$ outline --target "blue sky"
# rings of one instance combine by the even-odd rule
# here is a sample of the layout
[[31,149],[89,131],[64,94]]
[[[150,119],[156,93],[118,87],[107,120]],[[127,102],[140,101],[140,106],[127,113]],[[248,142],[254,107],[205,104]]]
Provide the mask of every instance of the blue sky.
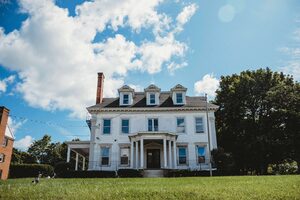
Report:
[[250,1],[240,0],[164,1],[160,0],[146,1],[125,1],[113,0],[108,2],[98,1],[85,2],[81,0],[72,1],[62,0],[53,1],[47,0],[36,1],[28,0],[13,1],[0,0],[0,104],[9,108],[11,116],[10,126],[15,130],[16,146],[24,149],[34,139],[39,139],[45,134],[50,134],[54,141],[65,141],[77,137],[88,140],[89,131],[85,124],[86,106],[93,105],[95,98],[97,72],[103,71],[106,75],[104,92],[106,96],[116,96],[117,88],[124,84],[128,84],[140,91],[153,82],[164,90],[168,90],[178,83],[188,87],[188,95],[200,95],[206,92],[213,98],[220,76],[240,72],[244,70],[268,67],[274,70],[292,74],[296,80],[300,80],[300,2],[296,0],[256,0]]

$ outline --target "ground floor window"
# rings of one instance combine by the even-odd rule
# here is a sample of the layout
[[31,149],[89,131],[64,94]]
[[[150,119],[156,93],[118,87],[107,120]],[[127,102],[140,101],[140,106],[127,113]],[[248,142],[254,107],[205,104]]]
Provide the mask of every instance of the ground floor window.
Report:
[[120,164],[123,165],[129,165],[129,156],[130,148],[128,147],[121,147],[120,152]]
[[109,147],[101,147],[101,165],[109,165],[109,161],[110,149]]
[[198,146],[197,149],[197,157],[198,163],[205,163],[205,147],[201,146]]
[[0,163],[4,162],[5,158],[5,155],[4,154],[0,154]]
[[180,165],[187,164],[187,147],[178,147],[178,162]]

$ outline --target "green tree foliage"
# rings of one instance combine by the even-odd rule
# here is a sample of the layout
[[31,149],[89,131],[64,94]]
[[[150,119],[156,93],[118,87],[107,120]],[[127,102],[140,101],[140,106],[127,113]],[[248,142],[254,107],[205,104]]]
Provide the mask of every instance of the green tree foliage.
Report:
[[27,152],[21,151],[15,148],[13,148],[12,158],[11,163],[14,164],[30,164],[37,163],[37,160],[32,155]]
[[254,71],[246,71],[242,72],[238,75],[234,74],[230,76],[221,76],[220,87],[217,91],[217,95],[214,103],[221,107],[216,113],[216,119],[219,145],[224,148],[226,152],[232,152],[236,169],[240,171],[255,171],[259,173],[265,173],[269,163],[276,163],[288,158],[295,160],[299,163],[300,159],[300,131],[300,86],[298,82],[294,82],[293,78],[280,73],[274,72],[267,68]]

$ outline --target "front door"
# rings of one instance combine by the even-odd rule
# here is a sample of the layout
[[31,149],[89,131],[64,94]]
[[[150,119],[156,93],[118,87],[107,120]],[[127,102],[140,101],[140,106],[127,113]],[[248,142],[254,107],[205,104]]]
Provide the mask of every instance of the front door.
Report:
[[160,168],[160,149],[148,149],[147,152],[147,168]]

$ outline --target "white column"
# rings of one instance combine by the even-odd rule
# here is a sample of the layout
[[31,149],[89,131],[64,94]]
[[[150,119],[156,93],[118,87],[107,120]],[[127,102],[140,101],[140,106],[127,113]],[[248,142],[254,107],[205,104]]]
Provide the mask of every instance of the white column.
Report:
[[172,160],[171,147],[171,140],[168,141],[169,151],[169,157],[168,164],[169,168],[172,168]]
[[138,141],[135,142],[136,146],[136,150],[135,148],[136,152],[135,158],[136,156],[135,163],[136,169],[138,169],[139,165],[137,164],[139,164],[138,160],[139,162],[138,155]]
[[82,168],[83,172],[85,169],[85,157],[83,155]]
[[178,168],[177,167],[177,160],[176,157],[177,159],[176,150],[176,141],[173,141],[173,159],[174,169]]
[[131,146],[130,151],[131,149],[130,154],[131,152],[130,159],[130,167],[133,168],[134,166],[134,161],[133,163],[134,159],[134,143],[135,142],[131,141]]
[[78,169],[78,155],[79,157],[78,153],[76,153],[76,157],[75,170],[76,172]]
[[166,142],[166,138],[164,138],[163,141],[163,147],[164,161],[164,168],[167,168],[167,153]]
[[70,162],[70,155],[71,151],[70,153],[70,148],[68,144],[67,155],[67,162]]
[[141,154],[140,157],[140,166],[143,170],[144,166],[144,141],[142,137],[141,139],[140,142],[141,140],[140,149]]

